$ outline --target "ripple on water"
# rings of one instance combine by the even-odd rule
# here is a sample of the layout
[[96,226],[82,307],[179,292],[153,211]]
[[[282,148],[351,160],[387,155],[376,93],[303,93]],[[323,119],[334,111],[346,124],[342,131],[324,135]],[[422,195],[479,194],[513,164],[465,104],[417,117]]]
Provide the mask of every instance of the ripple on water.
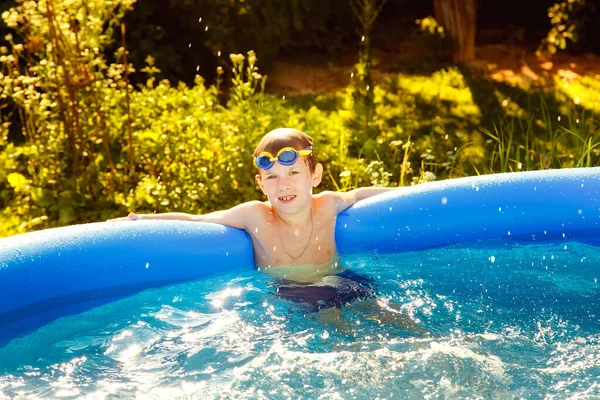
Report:
[[[365,302],[346,307],[341,314],[347,324],[343,333],[332,322],[320,322],[316,316],[273,296],[269,278],[254,271],[147,291],[73,317],[62,318],[0,349],[0,398],[141,398],[331,398],[431,398],[600,397],[600,331],[595,317],[600,291],[596,280],[600,257],[597,248],[576,243],[527,246],[457,247],[394,255],[354,256],[343,260],[350,268],[376,277],[380,299],[365,311]],[[389,323],[397,313],[409,316],[432,334],[426,338]]]

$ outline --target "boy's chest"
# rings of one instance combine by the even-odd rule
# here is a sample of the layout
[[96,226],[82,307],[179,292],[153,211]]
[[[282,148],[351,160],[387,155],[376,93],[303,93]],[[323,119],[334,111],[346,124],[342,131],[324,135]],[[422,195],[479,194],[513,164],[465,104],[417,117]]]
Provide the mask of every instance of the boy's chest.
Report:
[[335,218],[330,221],[325,221],[320,218],[314,218],[312,229],[301,230],[279,225],[279,228],[275,222],[265,222],[250,232],[253,244],[255,256],[255,263],[259,266],[275,266],[295,264],[312,264],[317,265],[326,263],[332,259],[337,253],[335,241]]

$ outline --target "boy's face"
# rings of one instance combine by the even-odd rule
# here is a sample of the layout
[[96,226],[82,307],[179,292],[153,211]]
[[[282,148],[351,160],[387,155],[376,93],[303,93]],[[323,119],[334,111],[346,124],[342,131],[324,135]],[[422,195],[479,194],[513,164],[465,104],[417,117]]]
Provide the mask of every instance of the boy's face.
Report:
[[277,162],[268,170],[262,170],[256,176],[256,180],[264,194],[268,197],[269,202],[274,206],[279,214],[299,214],[311,205],[312,197],[312,189],[320,184],[322,177],[323,168],[321,164],[316,165],[314,173],[311,174],[310,169],[305,160],[301,157],[293,165],[285,166]]

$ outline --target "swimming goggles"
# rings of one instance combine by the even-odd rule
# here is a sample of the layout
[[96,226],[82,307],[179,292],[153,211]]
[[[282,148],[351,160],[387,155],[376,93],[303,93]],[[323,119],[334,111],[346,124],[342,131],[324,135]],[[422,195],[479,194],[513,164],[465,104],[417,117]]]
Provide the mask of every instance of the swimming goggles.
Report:
[[282,165],[286,166],[293,165],[297,160],[299,156],[303,156],[308,155],[312,153],[312,146],[310,146],[305,149],[298,151],[292,147],[288,147],[282,148],[275,157],[270,153],[265,151],[259,154],[255,159],[255,165],[260,168],[264,170],[268,170],[273,166],[275,161],[277,161]]

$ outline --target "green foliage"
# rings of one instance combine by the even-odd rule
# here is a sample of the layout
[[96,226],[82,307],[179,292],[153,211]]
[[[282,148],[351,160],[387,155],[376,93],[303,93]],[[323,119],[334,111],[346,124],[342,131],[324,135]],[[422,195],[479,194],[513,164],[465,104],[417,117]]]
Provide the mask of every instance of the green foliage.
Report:
[[567,41],[577,42],[579,38],[578,33],[581,27],[582,21],[581,17],[587,9],[586,0],[568,0],[556,2],[553,6],[548,9],[548,16],[550,20],[551,28],[545,38],[542,42],[538,50],[538,54],[549,53],[550,55],[554,54],[559,50],[564,50],[567,45]]
[[[3,235],[78,222],[101,220],[133,210],[144,212],[177,210],[192,212],[207,212],[257,198],[251,154],[255,145],[264,133],[276,127],[292,126],[308,131],[319,141],[327,144],[330,134],[337,134],[337,129],[330,129],[328,116],[315,109],[299,112],[278,99],[263,93],[266,78],[258,74],[255,53],[231,55],[232,76],[228,99],[220,92],[223,70],[219,68],[217,84],[207,87],[199,76],[192,88],[182,84],[174,87],[167,81],[156,82],[155,76],[159,71],[149,57],[147,67],[142,70],[148,77],[146,84],[134,92],[124,78],[129,67],[123,63],[106,63],[100,50],[91,52],[81,46],[98,46],[104,43],[87,41],[83,34],[74,32],[73,25],[58,24],[64,31],[44,33],[50,43],[60,37],[63,46],[60,53],[49,47],[37,46],[33,54],[31,47],[12,42],[10,51],[5,48],[2,60],[3,71],[2,109],[14,104],[23,121],[25,142],[22,146],[8,141],[8,124],[2,124],[0,147],[0,200]],[[24,43],[31,43],[30,31],[21,26],[32,17],[54,23],[44,8],[32,8],[29,2],[7,14],[16,30],[22,29]],[[78,65],[85,80],[73,81]],[[114,25],[105,19],[102,32]],[[101,32],[89,30],[97,39],[103,37]],[[92,60],[83,61],[79,53],[91,56]],[[117,58],[123,57],[127,50],[119,49]],[[330,157],[324,150],[321,155],[325,159]]]
[[416,24],[420,27],[421,31],[428,34],[432,36],[436,36],[442,38],[446,36],[444,28],[439,24],[435,18],[431,16],[424,17],[426,18],[416,20]]
[[[370,88],[371,102],[369,114],[355,103],[363,97],[361,85],[354,84],[329,97],[313,102],[324,106],[306,106],[307,98],[285,100],[264,93],[266,77],[258,72],[256,53],[232,54],[227,64],[217,69],[215,85],[207,85],[199,75],[192,86],[156,79],[160,71],[150,56],[140,73],[145,75],[144,84],[134,89],[127,78],[133,68],[126,62],[127,48],[118,48],[112,63],[103,56],[124,13],[132,6],[132,1],[47,0],[37,2],[25,1],[2,16],[20,36],[8,38],[10,46],[0,49],[0,116],[0,235],[5,235],[80,222],[99,221],[131,211],[150,212],[182,211],[201,214],[262,197],[254,181],[253,148],[265,132],[280,126],[292,127],[305,131],[315,139],[317,157],[325,165],[325,179],[320,189],[346,190],[365,185],[399,186],[473,174],[549,168],[594,166],[600,164],[600,134],[596,108],[600,102],[600,82],[588,76],[568,81],[558,78],[546,87],[513,87],[480,79],[463,67],[451,67],[420,75],[399,73]],[[17,141],[9,135],[11,112],[19,116],[24,136]]]
[[371,73],[373,62],[371,40],[372,31],[376,20],[387,2],[387,0],[352,0],[350,3],[352,7],[354,14],[359,23],[360,27],[359,32],[360,36],[359,47],[359,59],[352,74],[352,85],[347,93],[352,95],[352,118],[347,121],[349,127],[362,133],[360,140],[362,142],[372,137],[376,134],[373,124],[374,106],[374,87]]
[[[600,80],[584,77],[568,82],[558,79],[552,87],[512,87],[475,78],[467,69],[451,67],[426,75],[398,74],[374,87],[375,114],[372,119],[373,135],[367,137],[360,129],[350,129],[340,139],[340,155],[329,163],[328,175],[337,190],[344,190],[367,184],[404,185],[468,175],[567,167],[584,167],[600,165],[600,131],[595,109],[600,105]],[[338,94],[339,115],[346,124],[354,118],[353,96],[350,89]]]
[[219,0],[168,0],[140,2],[126,17],[128,41],[134,64],[141,64],[148,55],[153,56],[164,77],[174,82],[181,81],[192,84],[198,66],[201,75],[212,81],[214,69],[218,66],[226,67],[229,54],[241,53],[253,48],[260,56],[262,65],[267,65],[275,56],[284,52],[297,52],[301,49],[325,50],[329,52],[341,51],[348,38],[354,35],[355,26],[347,0],[329,0],[325,8],[321,0],[247,0],[241,1]]
[[[494,147],[490,157],[488,170],[492,172],[512,172],[520,170],[531,170],[557,168],[578,168],[598,165],[600,161],[600,123],[584,111],[571,110],[563,124],[556,122],[550,115],[547,105],[542,98],[543,119],[536,122],[532,120],[526,121],[518,120],[513,117],[503,120],[495,127],[493,133],[483,128],[483,132],[491,138]],[[536,134],[536,123],[543,128],[540,134]]]

